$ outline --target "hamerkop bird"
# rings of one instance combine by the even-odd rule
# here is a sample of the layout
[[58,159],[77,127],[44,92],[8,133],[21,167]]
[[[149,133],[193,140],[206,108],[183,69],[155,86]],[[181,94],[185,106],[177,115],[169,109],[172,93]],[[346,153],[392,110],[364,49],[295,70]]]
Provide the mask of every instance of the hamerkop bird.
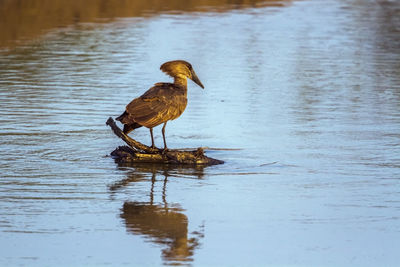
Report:
[[174,83],[157,83],[141,96],[131,101],[126,107],[125,112],[115,119],[124,123],[123,133],[127,134],[137,128],[144,126],[150,129],[152,148],[155,148],[152,128],[164,123],[162,130],[165,151],[167,148],[165,136],[165,130],[166,124],[169,120],[173,120],[179,117],[185,110],[187,103],[187,78],[191,79],[202,88],[204,87],[197,76],[190,63],[183,60],[176,60],[167,62],[161,65],[160,69],[167,74],[174,78]]

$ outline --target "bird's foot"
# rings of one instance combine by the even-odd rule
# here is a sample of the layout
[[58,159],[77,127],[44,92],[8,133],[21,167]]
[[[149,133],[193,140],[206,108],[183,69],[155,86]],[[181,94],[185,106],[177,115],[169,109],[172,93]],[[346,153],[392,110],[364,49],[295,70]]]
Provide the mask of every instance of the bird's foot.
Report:
[[164,155],[167,154],[168,150],[169,149],[165,147],[162,151],[163,156]]
[[161,150],[159,149],[158,149],[154,144],[150,146],[152,148],[150,149],[157,150]]

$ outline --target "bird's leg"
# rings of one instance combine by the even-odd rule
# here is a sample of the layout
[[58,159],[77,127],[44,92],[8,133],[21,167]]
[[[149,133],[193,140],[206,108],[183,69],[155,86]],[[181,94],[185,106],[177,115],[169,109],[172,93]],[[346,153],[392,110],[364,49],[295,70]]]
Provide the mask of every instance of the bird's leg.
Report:
[[164,144],[164,151],[167,151],[168,148],[167,147],[165,135],[165,129],[167,122],[165,122],[162,129],[162,132]]
[[149,128],[151,137],[152,145],[151,147],[154,149],[155,147],[154,141],[153,132],[152,128]]

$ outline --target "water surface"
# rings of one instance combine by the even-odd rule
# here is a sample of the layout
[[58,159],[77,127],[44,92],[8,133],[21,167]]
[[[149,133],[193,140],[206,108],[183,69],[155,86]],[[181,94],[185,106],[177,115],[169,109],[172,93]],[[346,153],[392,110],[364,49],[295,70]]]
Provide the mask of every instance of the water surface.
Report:
[[[169,9],[135,14],[123,12],[63,23],[62,28],[42,27],[35,34],[8,39],[0,54],[0,266],[151,265],[171,264],[229,266],[395,266],[399,264],[400,230],[400,5],[395,1],[310,0],[281,2],[277,5],[266,4],[211,7],[207,5],[179,10]],[[224,165],[201,168],[171,167],[152,165],[119,166],[107,155],[122,142],[105,125],[106,118],[119,115],[129,101],[157,82],[171,80],[158,70],[163,61],[179,58],[189,60],[205,87],[205,91],[189,81],[189,104],[184,114],[166,127],[167,140],[170,148],[205,146],[242,149],[209,151],[207,155],[226,161]],[[141,128],[130,134],[140,141],[150,144],[149,131]],[[162,146],[161,127],[154,128],[156,145]]]

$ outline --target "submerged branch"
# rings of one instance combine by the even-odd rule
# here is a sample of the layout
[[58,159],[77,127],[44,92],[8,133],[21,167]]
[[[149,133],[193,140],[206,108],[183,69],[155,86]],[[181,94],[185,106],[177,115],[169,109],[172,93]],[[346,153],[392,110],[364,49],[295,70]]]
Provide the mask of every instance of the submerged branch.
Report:
[[116,124],[114,120],[110,117],[107,121],[106,124],[110,126],[115,135],[122,139],[129,146],[121,146],[114,150],[111,154],[119,163],[152,163],[175,164],[207,165],[223,164],[223,161],[215,159],[205,156],[203,148],[199,148],[191,151],[177,149],[164,151],[160,149],[147,146],[133,139],[124,133]]
[[150,147],[143,144],[133,139],[124,133],[116,124],[114,120],[110,117],[109,118],[106,123],[106,125],[109,125],[113,131],[115,135],[119,137],[132,148],[136,150],[137,151],[141,151],[149,153],[157,153],[162,151],[159,149]]

